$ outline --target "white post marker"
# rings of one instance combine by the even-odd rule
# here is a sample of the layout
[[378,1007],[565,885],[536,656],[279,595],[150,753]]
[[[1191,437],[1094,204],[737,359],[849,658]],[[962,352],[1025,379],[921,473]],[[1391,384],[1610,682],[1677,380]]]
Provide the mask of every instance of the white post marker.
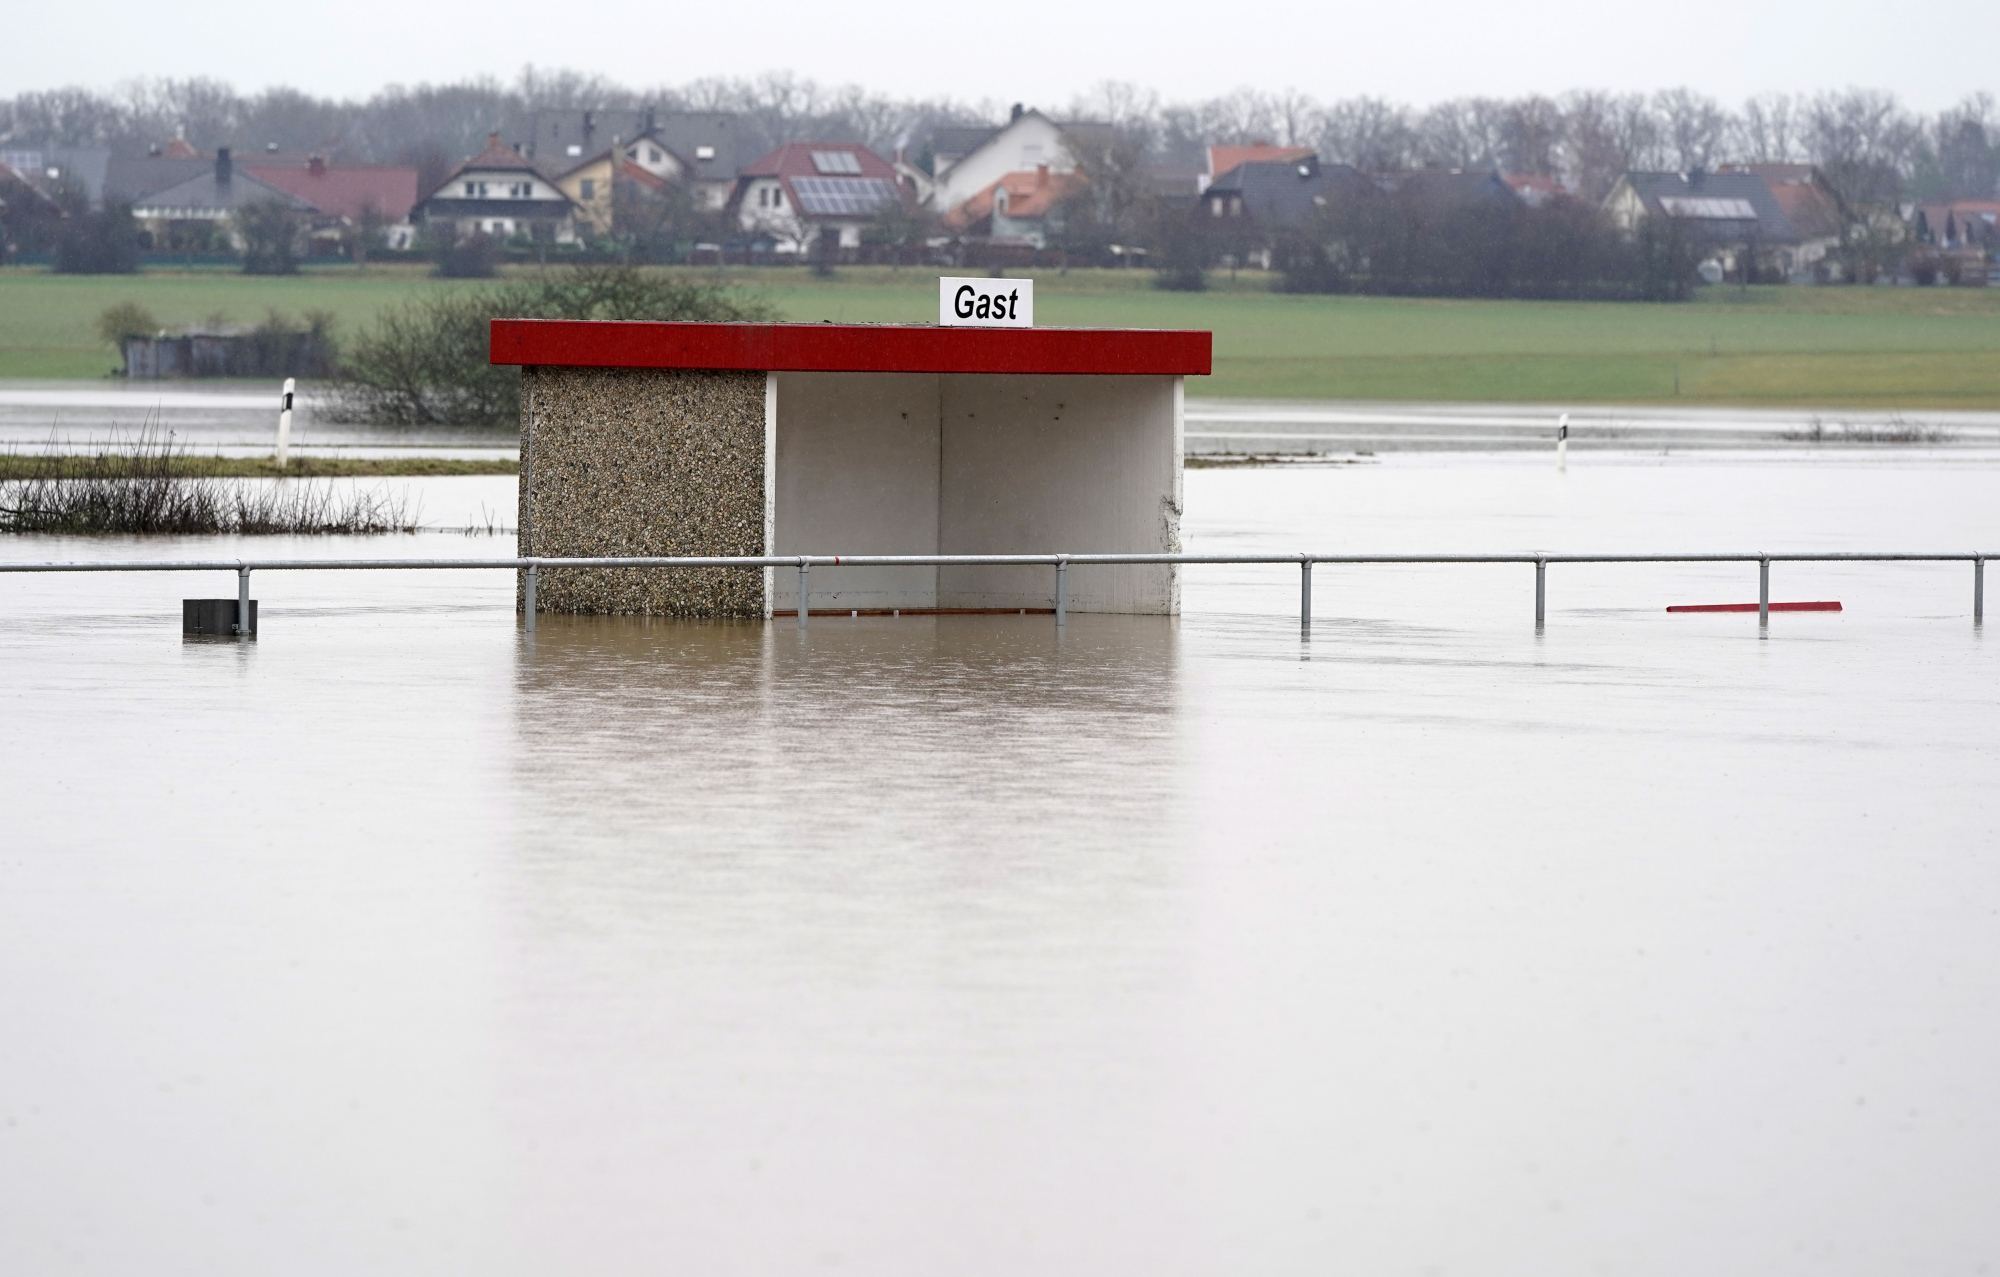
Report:
[[1569,416],[1565,412],[1559,418],[1557,452],[1558,468],[1560,472],[1566,472],[1566,454]]
[[278,427],[276,449],[276,466],[280,469],[285,468],[287,462],[288,442],[292,415],[295,386],[295,379],[287,378],[284,383]]
[[1019,327],[1033,327],[1033,279],[940,277],[940,326]]

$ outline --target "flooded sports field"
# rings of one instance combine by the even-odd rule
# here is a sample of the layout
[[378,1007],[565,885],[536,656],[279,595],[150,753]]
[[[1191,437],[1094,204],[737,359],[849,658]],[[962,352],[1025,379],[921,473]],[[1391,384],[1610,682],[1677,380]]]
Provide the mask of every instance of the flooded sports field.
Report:
[[[1300,634],[1296,567],[1189,567],[1181,617],[814,617],[811,627],[548,616],[522,633],[506,572],[258,573],[258,641],[183,641],[178,600],[234,593],[233,575],[0,576],[0,676],[0,1272],[45,1274],[1326,1274],[1980,1273],[2000,1265],[1990,1168],[2000,1115],[2000,652],[1972,620],[1973,570],[1967,564],[1773,565],[1772,599],[1840,601],[1839,613],[1670,616],[1669,604],[1754,602],[1755,566],[1551,566],[1546,628],[1535,631],[1529,566],[1320,567],[1314,627]],[[1184,531],[1190,552],[2000,552],[2000,457],[1962,447],[1590,454],[1404,452],[1340,464],[1189,470]],[[11,559],[511,555],[512,538],[427,533],[377,539],[0,540]],[[400,481],[439,528],[514,509],[511,478]]]

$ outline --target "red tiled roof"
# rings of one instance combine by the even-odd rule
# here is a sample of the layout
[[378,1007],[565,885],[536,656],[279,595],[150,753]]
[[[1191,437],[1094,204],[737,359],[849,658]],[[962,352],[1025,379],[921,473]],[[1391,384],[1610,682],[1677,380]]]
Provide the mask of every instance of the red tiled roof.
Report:
[[244,170],[255,179],[306,200],[325,214],[357,222],[371,204],[379,214],[395,221],[406,217],[417,202],[418,173],[414,168],[386,166],[324,167],[320,169],[250,164]]
[[1245,162],[1279,162],[1308,159],[1316,153],[1309,147],[1282,147],[1259,143],[1247,146],[1212,146],[1208,149],[1209,175],[1219,178]]
[[1003,187],[1007,194],[1007,216],[1019,219],[1043,218],[1054,207],[1088,185],[1088,178],[1080,172],[1053,173],[1044,165],[1034,170],[1008,173],[946,213],[942,221],[953,230],[961,230],[985,218],[994,211],[998,193]]
[[1784,181],[1765,176],[1765,181],[1774,199],[1801,237],[1816,238],[1841,235],[1843,222],[1837,201],[1825,190],[1813,183]]
[[[781,146],[740,170],[740,177],[783,177],[852,176],[885,178],[894,181],[897,177],[896,169],[862,144],[841,142],[793,142]],[[823,174],[812,158],[813,152],[845,152],[854,155],[859,167],[859,173]]]

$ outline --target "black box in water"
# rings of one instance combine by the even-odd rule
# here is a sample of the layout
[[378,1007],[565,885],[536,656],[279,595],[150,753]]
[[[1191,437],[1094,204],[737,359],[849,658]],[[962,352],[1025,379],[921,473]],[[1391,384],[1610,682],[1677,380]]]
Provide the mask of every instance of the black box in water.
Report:
[[[234,598],[219,599],[183,599],[183,635],[232,636],[236,634],[238,600]],[[252,599],[249,603],[249,637],[256,637],[258,624],[258,600]]]

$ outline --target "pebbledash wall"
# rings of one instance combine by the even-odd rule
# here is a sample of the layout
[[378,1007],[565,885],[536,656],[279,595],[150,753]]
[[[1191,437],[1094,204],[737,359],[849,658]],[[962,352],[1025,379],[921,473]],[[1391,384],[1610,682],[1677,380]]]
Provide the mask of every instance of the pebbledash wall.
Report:
[[[491,362],[523,365],[520,553],[525,556],[857,555],[1179,551],[1184,377],[1210,372],[1209,332],[802,324],[719,324],[494,320]],[[754,618],[797,610],[796,574],[786,570],[542,570],[538,610]],[[832,568],[813,573],[813,609],[1048,608],[1054,587],[1048,568],[950,567]],[[1072,567],[1066,606],[1077,611],[1171,614],[1179,610],[1176,567]]]

